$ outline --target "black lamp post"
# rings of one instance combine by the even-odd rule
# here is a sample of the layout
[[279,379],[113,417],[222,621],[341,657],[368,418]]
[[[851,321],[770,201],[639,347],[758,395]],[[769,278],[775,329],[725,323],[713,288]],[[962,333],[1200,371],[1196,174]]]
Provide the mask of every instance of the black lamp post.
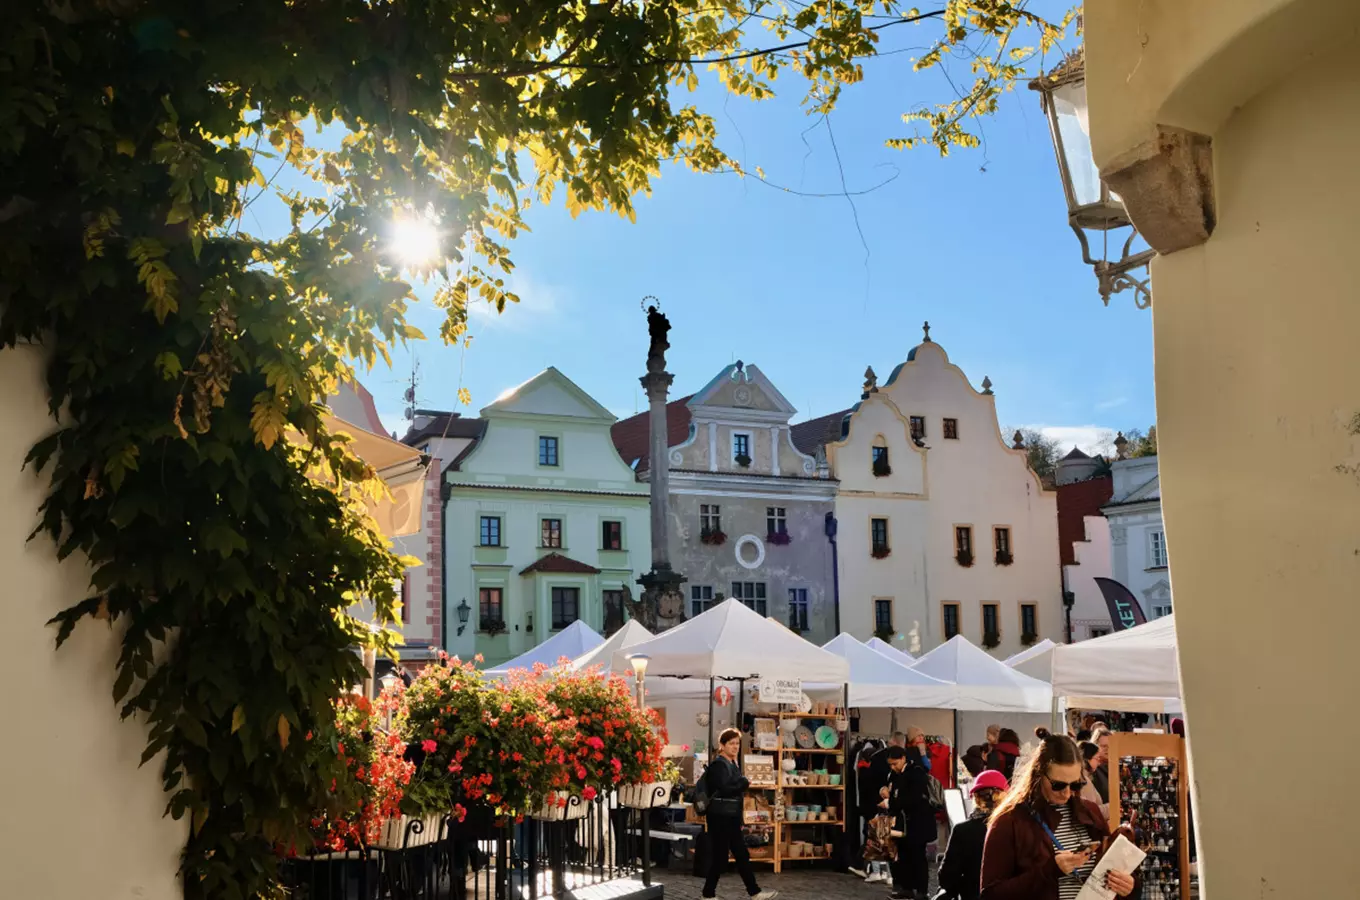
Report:
[[469,620],[471,608],[464,597],[456,608],[459,624],[457,635],[461,636],[464,632]]

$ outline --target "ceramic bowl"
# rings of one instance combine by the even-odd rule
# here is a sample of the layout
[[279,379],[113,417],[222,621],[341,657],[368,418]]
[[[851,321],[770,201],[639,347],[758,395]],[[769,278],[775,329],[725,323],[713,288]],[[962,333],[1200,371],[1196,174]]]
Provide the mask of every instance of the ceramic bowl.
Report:
[[840,786],[842,777],[840,774],[832,774],[828,776],[829,780],[829,784],[832,786]]

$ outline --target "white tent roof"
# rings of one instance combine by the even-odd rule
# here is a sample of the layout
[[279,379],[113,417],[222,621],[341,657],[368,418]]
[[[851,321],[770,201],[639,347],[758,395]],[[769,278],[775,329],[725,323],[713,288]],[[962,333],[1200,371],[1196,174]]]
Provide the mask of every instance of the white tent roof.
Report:
[[1052,661],[1053,651],[1058,645],[1050,639],[1044,639],[1033,646],[1005,660],[1005,664],[1026,675],[1047,682],[1051,682],[1052,674]]
[[635,653],[650,656],[647,675],[701,678],[795,678],[807,682],[846,683],[850,666],[844,659],[814,645],[777,623],[766,619],[734,599],[730,599],[650,640],[613,653],[612,670],[620,673],[632,668],[627,658]]
[[916,657],[907,652],[897,648],[875,636],[864,644],[870,648],[898,662],[909,666],[915,663]]
[[920,658],[912,667],[917,671],[954,685],[954,696],[949,708],[964,710],[1043,713],[1051,711],[1053,692],[1050,685],[1021,673],[994,658],[959,635]]
[[1174,699],[1181,697],[1174,616],[1167,616],[1139,626],[1098,638],[1055,648],[1052,661],[1053,687],[1055,693],[1065,696],[1124,698]]
[[848,634],[842,633],[822,648],[845,659],[850,665],[849,688],[849,705],[855,707],[898,708],[947,708],[954,694],[954,686],[912,669],[867,646]]
[[486,672],[487,676],[496,677],[503,676],[516,668],[530,670],[539,662],[553,668],[563,658],[574,660],[604,643],[604,638],[583,622],[578,620],[527,652]]
[[572,661],[570,668],[578,671],[594,666],[600,666],[608,672],[615,652],[629,649],[635,645],[651,639],[654,635],[637,621],[630,619],[622,628],[607,640]]

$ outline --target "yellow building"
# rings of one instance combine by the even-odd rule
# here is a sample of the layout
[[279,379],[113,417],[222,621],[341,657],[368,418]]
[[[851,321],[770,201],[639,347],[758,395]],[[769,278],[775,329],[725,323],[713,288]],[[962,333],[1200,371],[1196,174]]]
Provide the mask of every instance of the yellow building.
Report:
[[1208,898],[1360,896],[1350,752],[1360,739],[1354,703],[1360,665],[1355,643],[1360,630],[1360,318],[1354,261],[1360,230],[1360,3],[1355,0],[1092,0],[1085,5],[1086,84],[1094,161],[1148,243],[1160,253],[1151,266],[1162,501],[1176,604],[1184,698],[1190,729],[1202,886]]

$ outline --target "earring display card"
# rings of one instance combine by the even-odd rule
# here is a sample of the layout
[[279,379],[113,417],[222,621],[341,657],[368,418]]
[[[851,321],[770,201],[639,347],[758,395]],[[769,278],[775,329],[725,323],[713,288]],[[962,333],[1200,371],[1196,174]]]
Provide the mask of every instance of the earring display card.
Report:
[[1121,818],[1133,830],[1135,843],[1149,855],[1142,868],[1144,900],[1174,900],[1181,895],[1179,860],[1184,833],[1180,815],[1181,776],[1179,762],[1165,757],[1143,757],[1127,756],[1119,759],[1119,782]]

